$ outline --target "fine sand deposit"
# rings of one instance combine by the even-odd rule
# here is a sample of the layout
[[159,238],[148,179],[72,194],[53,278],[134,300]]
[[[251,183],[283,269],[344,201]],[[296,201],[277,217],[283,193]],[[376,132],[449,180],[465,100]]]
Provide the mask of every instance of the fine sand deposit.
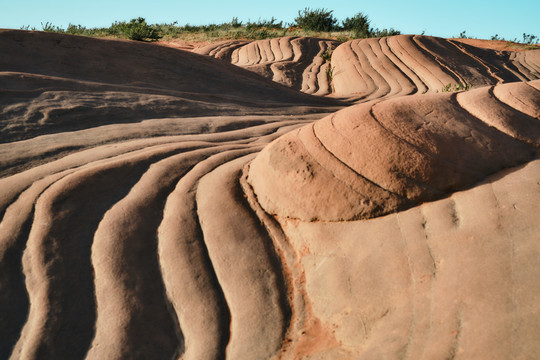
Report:
[[[202,46],[142,43],[0,29],[0,359],[413,359],[539,359],[540,351],[540,50],[507,52],[442,38],[403,35],[342,43],[324,39],[292,37],[253,41],[226,41]],[[471,90],[443,92],[461,85]]]

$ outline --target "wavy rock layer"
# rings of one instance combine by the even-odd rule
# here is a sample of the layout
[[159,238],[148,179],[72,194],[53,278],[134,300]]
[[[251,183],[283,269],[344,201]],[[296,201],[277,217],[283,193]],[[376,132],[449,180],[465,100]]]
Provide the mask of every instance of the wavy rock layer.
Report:
[[2,143],[30,138],[51,133],[78,130],[109,124],[134,123],[149,119],[180,118],[200,116],[264,114],[296,114],[319,111],[320,106],[341,105],[321,98],[309,97],[266,80],[252,73],[194,53],[146,44],[115,40],[104,40],[55,34],[9,30],[0,30],[0,79],[2,86],[0,97],[0,131]]
[[[538,153],[540,142],[540,124],[538,114],[540,103],[540,92],[533,87],[540,84],[539,80],[529,83],[514,83],[451,94],[419,95],[365,103],[349,107],[312,124],[285,135],[264,149],[250,167],[250,181],[261,205],[267,212],[282,218],[299,219],[303,221],[345,221],[370,218],[398,211],[427,201],[431,201],[472,185],[496,172],[532,160]],[[510,105],[516,103],[523,113]],[[290,191],[280,191],[284,187]]]
[[[539,159],[540,81],[516,82],[451,94],[419,94],[363,103],[334,112],[348,103],[299,93],[240,68],[196,54],[144,44],[21,31],[0,31],[0,359],[341,359],[540,358],[538,295],[540,291],[539,242],[540,164]],[[318,39],[278,39],[285,79],[300,90],[313,57],[335,43]],[[261,58],[249,66],[276,69],[268,51],[277,52],[274,39],[268,43],[224,45],[222,54],[238,53],[238,60],[249,62],[251,52],[258,51]],[[290,60],[286,43],[305,47]],[[531,70],[534,56],[521,55],[523,67]],[[337,49],[331,65],[340,63]],[[318,84],[314,93],[325,93]]]
[[[170,358],[181,354],[191,359],[220,358],[226,351],[234,358],[267,358],[279,351],[290,317],[282,272],[270,239],[248,205],[237,182],[242,166],[267,142],[298,125],[282,122],[251,127],[225,134],[156,137],[94,147],[30,169],[0,180],[2,212],[1,260],[2,357],[27,358]],[[266,324],[254,328],[252,324]]]
[[536,340],[540,330],[538,326],[539,313],[537,300],[540,287],[538,206],[540,198],[540,162],[536,160],[518,169],[503,173],[469,190],[455,193],[449,198],[421,205],[412,209],[366,221],[326,222],[280,221],[291,248],[299,249],[297,261],[304,272],[301,277],[305,283],[305,295],[311,303],[312,316],[319,320],[317,336],[310,336],[311,343],[290,358],[297,359],[479,359],[524,359],[540,357],[540,346]]
[[[194,50],[198,53],[215,57],[255,72],[275,81],[310,94],[334,96],[365,100],[430,92],[440,92],[449,85],[453,89],[459,84],[477,87],[505,82],[524,81],[540,79],[540,56],[537,51],[514,52],[510,53],[478,48],[457,41],[427,36],[401,35],[390,37],[354,40],[342,43],[335,41],[308,38],[286,37],[271,40],[243,41],[233,41],[210,45]],[[327,51],[332,54],[331,61],[324,60],[322,55]]]
[[196,49],[195,52],[221,59],[261,75],[274,81],[309,94],[322,95],[329,95],[332,91],[327,72],[331,65],[322,57],[325,53],[330,54],[339,45],[339,41],[302,37],[283,37],[279,38],[248,42],[244,41],[233,41],[209,45]]

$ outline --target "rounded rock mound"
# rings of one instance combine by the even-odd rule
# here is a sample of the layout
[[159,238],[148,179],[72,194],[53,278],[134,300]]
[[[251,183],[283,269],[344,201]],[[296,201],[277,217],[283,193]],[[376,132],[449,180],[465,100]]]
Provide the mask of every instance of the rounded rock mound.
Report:
[[[284,218],[291,218],[306,221],[342,221],[372,218],[405,209],[424,202],[442,198],[456,191],[469,187],[496,172],[529,161],[537,154],[540,135],[538,111],[540,105],[539,80],[528,83],[506,84],[457,93],[416,95],[366,103],[347,108],[281,137],[265,148],[250,165],[249,180],[261,205],[268,213]],[[513,94],[520,94],[522,108],[518,111]]]

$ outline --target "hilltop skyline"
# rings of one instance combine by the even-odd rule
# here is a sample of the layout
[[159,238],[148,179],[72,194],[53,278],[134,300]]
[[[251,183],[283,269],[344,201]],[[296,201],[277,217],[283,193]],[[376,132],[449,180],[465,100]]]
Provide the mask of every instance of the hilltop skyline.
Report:
[[103,0],[96,0],[92,2],[76,3],[63,0],[52,0],[45,3],[35,0],[3,3],[3,10],[0,14],[0,28],[20,29],[25,26],[42,30],[42,24],[49,23],[65,28],[70,24],[92,27],[108,27],[115,21],[125,21],[138,17],[144,17],[148,23],[172,23],[198,25],[229,22],[234,16],[241,21],[275,18],[286,23],[293,23],[299,11],[307,7],[333,10],[334,16],[340,21],[359,12],[367,14],[374,28],[394,28],[404,34],[423,34],[444,37],[456,37],[465,30],[467,36],[483,39],[489,39],[496,34],[503,39],[522,41],[523,33],[540,36],[540,27],[537,16],[540,11],[540,3],[532,0],[512,2],[494,1],[478,1],[474,2],[462,0],[435,3],[431,1],[421,0],[413,3],[396,1],[360,3],[352,6],[349,1],[338,0],[330,3],[323,1],[290,1],[278,0],[266,3],[257,3],[245,0],[226,3],[210,0],[203,2],[195,2],[159,0],[150,2],[141,0],[108,2]]

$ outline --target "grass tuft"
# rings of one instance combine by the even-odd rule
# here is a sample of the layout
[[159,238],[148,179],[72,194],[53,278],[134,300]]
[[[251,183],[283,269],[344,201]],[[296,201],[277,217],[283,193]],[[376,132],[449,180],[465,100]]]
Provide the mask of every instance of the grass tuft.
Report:
[[442,88],[442,92],[450,92],[465,91],[470,89],[474,86],[472,84],[464,83],[466,84],[461,83],[455,84],[457,85],[451,85],[453,84],[449,83]]

